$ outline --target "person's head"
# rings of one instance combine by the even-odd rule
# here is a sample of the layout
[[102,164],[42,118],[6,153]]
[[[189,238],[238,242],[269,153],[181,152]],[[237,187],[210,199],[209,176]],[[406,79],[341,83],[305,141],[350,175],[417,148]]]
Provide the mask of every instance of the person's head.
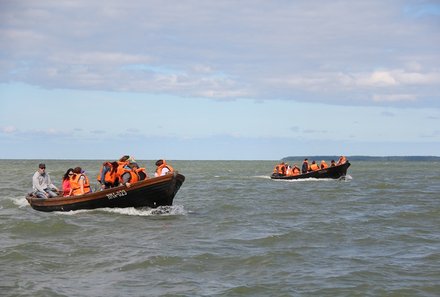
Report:
[[307,162],[309,160],[306,158],[303,160]]
[[41,174],[45,173],[46,165],[44,163],[40,163],[38,167],[38,169]]
[[81,174],[82,172],[82,171],[81,167],[76,167],[73,169],[73,173],[76,174]]
[[155,164],[157,166],[162,166],[160,165],[164,164],[164,160],[162,159],[158,160],[157,160]]
[[71,168],[69,168],[66,172],[63,177],[63,180],[69,179],[72,175],[73,177],[74,172],[73,174],[73,169]]
[[126,155],[122,156],[119,160],[120,162],[124,162],[128,160],[130,157],[129,155]]

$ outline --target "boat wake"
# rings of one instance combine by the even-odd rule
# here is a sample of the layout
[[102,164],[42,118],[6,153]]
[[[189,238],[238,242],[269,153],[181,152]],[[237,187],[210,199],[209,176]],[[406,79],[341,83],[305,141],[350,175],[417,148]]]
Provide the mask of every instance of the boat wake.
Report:
[[162,206],[155,208],[136,208],[132,207],[124,208],[99,208],[91,210],[81,210],[65,212],[57,212],[58,214],[69,215],[73,215],[86,212],[101,212],[114,213],[131,216],[167,216],[186,215],[187,212],[182,205],[175,205],[171,206]]
[[267,175],[261,175],[259,176],[254,176],[254,178],[271,179],[271,177]]

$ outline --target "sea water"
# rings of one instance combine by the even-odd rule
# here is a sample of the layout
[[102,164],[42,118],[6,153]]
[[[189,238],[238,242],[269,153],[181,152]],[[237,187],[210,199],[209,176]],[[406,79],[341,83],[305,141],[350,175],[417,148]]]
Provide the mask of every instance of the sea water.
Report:
[[[39,163],[43,161],[55,184],[59,187],[62,174],[70,167],[82,166],[91,179],[95,179],[102,161],[54,160],[0,160],[1,177],[0,182],[0,296],[269,296],[440,296],[440,164],[427,162],[381,162],[365,161],[353,162],[344,180],[313,180],[287,181],[273,180],[269,178],[276,161],[169,161],[173,167],[187,177],[176,197],[172,207],[159,210],[145,209],[104,209],[46,213],[33,210],[24,198],[31,187],[31,179]],[[138,161],[151,173],[154,169],[154,161]]]

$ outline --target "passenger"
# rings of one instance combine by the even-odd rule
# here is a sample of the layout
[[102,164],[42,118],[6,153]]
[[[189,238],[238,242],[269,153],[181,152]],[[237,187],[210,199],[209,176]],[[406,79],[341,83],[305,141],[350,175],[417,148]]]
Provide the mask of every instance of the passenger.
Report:
[[300,168],[296,165],[298,164],[294,164],[294,167],[292,169],[292,175],[299,175],[300,173]]
[[34,174],[32,180],[33,190],[33,194],[39,198],[49,198],[58,196],[58,192],[59,192],[58,188],[54,185],[52,184],[51,179],[48,173],[46,173],[46,168],[45,164],[41,163],[40,163],[38,167],[38,169]]
[[283,175],[283,176],[287,174],[287,167],[288,165],[286,163],[283,162],[279,163],[279,164],[275,166],[274,173],[278,174],[279,175]]
[[155,174],[155,177],[161,176],[174,172],[174,171],[173,167],[167,164],[165,160],[161,159],[157,161],[156,161],[155,165],[157,166]]
[[118,162],[104,162],[100,170],[100,172],[97,179],[98,181],[101,185],[101,190],[106,189],[113,187],[118,186],[117,174],[118,166],[119,166]]
[[337,165],[341,165],[346,163],[347,160],[345,156],[340,156],[339,161],[338,159]]
[[289,165],[286,163],[287,166],[286,171],[286,176],[292,176],[293,174],[293,168]]
[[132,165],[132,169],[137,173],[139,180],[139,181],[147,179],[149,177],[147,173],[146,168],[140,168],[136,162],[131,164],[134,164]]
[[303,163],[302,166],[302,170],[301,168],[302,173],[306,173],[310,170],[308,162],[308,160],[309,159],[305,158]]
[[62,181],[62,193],[64,197],[67,196],[69,196],[71,188],[70,179],[73,175],[73,169],[71,168],[69,168],[63,176]]
[[320,169],[318,165],[316,164],[315,160],[313,160],[311,165],[310,166],[310,170],[312,171],[316,171]]
[[329,166],[333,167],[336,166],[335,160],[331,160],[331,165]]
[[129,163],[128,165],[123,167],[119,174],[120,174],[120,179],[119,179],[121,184],[127,186],[125,187],[129,187],[134,183],[138,181],[139,181],[139,177],[135,169],[135,167],[138,165],[135,163]]
[[70,180],[71,186],[71,190],[69,194],[69,196],[73,195],[74,196],[83,195],[91,192],[90,184],[88,178],[84,173],[80,166],[73,169],[73,171],[74,175],[72,176]]
[[328,168],[328,164],[324,161],[326,160],[322,160],[320,164],[320,168],[323,169],[324,169]]

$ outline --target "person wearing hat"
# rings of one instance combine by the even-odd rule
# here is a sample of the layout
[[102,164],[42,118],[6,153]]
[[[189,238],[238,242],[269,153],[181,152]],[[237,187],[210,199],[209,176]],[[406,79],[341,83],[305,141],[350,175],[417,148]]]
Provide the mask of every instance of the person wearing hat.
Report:
[[40,163],[38,167],[38,169],[34,174],[32,179],[33,189],[35,195],[40,198],[49,198],[58,196],[58,188],[54,185],[52,184],[51,179],[49,175],[46,171],[46,167],[44,163]]

